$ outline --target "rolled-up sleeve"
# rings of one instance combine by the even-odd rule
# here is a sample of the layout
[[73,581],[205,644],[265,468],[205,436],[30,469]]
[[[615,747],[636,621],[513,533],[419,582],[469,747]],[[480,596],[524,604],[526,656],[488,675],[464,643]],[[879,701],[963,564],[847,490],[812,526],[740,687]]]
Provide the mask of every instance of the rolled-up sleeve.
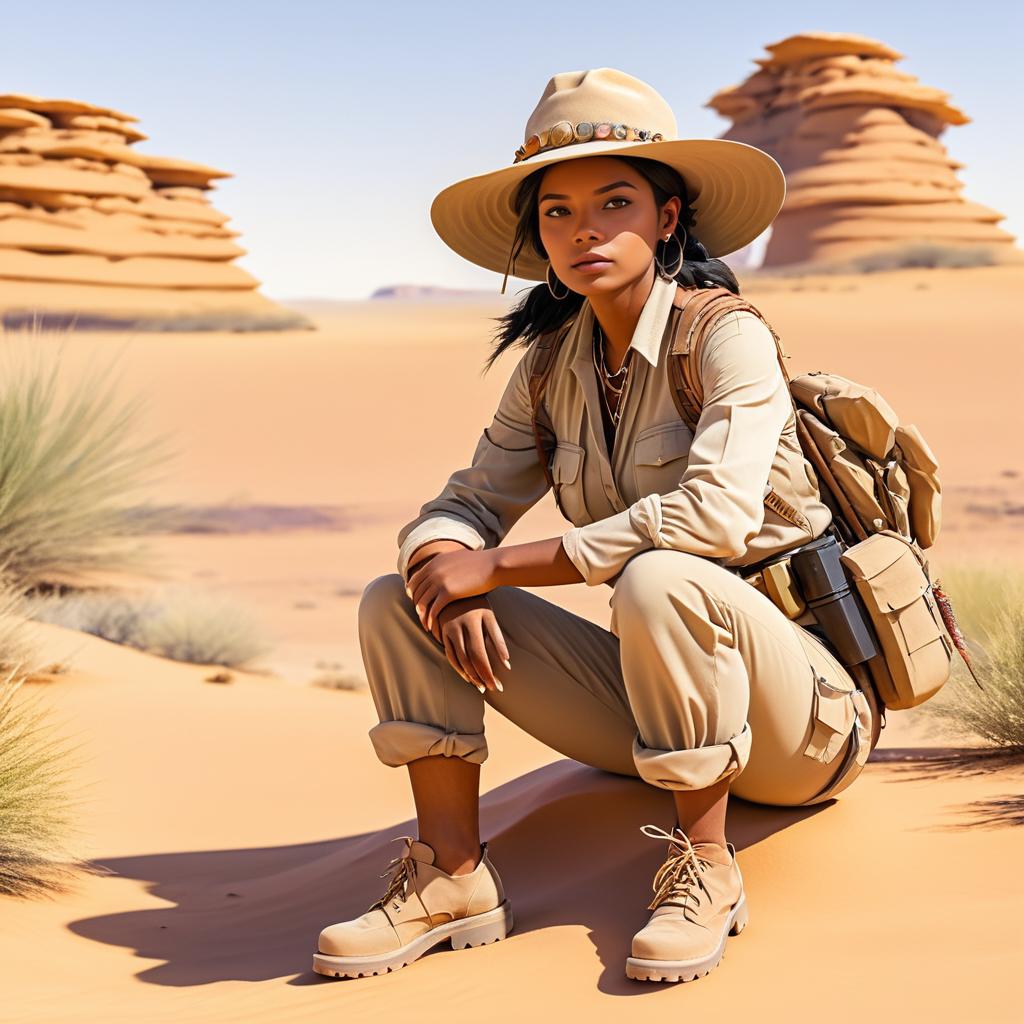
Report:
[[677,488],[665,494],[646,495],[618,514],[567,531],[562,538],[564,549],[589,586],[600,584],[614,577],[634,554],[653,548],[671,548],[712,558],[728,559],[741,555],[765,521],[763,501],[778,443],[792,407],[789,388],[779,365],[775,342],[768,327],[753,312],[741,311],[725,315],[706,339],[699,356],[699,372],[705,399],[689,452],[687,466]]
[[491,422],[480,435],[470,465],[452,473],[440,494],[421,506],[418,516],[400,529],[398,536],[398,571],[405,577],[412,554],[422,545],[440,539],[457,540],[473,550],[498,546],[518,519],[542,498],[549,488],[534,441],[528,380],[532,349],[527,349],[513,370]]

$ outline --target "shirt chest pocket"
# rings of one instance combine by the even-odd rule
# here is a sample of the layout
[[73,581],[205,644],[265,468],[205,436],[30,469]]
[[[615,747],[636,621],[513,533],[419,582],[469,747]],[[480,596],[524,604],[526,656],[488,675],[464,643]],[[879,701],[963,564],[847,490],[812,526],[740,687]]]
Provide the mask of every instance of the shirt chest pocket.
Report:
[[685,471],[692,438],[690,431],[682,421],[666,425],[662,425],[640,435],[634,443],[633,460],[637,494],[641,498],[654,493],[663,494],[676,489]]
[[586,516],[586,508],[583,498],[583,477],[582,468],[585,452],[583,447],[567,441],[560,441],[555,448],[551,464],[554,498],[557,506],[564,517],[574,525],[582,525],[590,520]]

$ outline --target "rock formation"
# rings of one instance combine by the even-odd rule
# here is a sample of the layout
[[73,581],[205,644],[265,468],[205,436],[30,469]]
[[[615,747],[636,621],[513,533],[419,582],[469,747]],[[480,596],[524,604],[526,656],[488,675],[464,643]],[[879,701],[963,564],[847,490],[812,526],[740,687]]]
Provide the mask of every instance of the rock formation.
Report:
[[229,218],[215,209],[206,198],[214,180],[230,174],[194,163],[140,152],[133,144],[148,138],[134,126],[138,119],[119,111],[76,101],[7,93],[0,96],[0,320],[6,327],[34,320],[44,323],[163,329],[273,329],[307,326],[309,322],[257,293],[259,282],[232,262],[247,251],[234,242],[238,233],[225,226]]
[[806,262],[842,262],[854,257],[925,243],[951,250],[988,249],[995,258],[1019,258],[1012,235],[996,225],[1002,214],[964,198],[956,171],[964,165],[950,158],[938,138],[947,125],[964,125],[970,118],[949,103],[948,93],[926,86],[894,64],[904,56],[882,43],[857,35],[816,32],[795,35],[765,47],[770,56],[755,61],[761,68],[740,84],[717,92],[707,105],[734,122],[721,138],[752,144],[774,156],[787,175],[787,196],[765,250],[764,266]]

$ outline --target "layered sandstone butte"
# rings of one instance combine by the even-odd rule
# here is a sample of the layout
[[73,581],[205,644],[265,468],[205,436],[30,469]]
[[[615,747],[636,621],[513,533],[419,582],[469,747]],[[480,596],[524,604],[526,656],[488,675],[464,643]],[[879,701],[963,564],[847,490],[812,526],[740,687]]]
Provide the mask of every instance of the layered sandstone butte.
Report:
[[212,207],[208,195],[214,181],[231,175],[202,165],[141,152],[133,144],[148,138],[134,126],[138,119],[119,111],[76,101],[7,93],[0,96],[0,321],[7,326],[36,322],[85,326],[128,326],[140,328],[257,330],[307,326],[307,320],[258,294],[259,282],[232,261],[247,252],[234,241],[238,233],[225,226],[229,218]]
[[895,65],[904,56],[882,43],[857,35],[816,32],[795,35],[765,47],[770,56],[755,61],[760,69],[740,84],[717,92],[707,105],[734,123],[721,137],[757,146],[775,157],[787,175],[787,196],[765,250],[764,266],[810,262],[835,262],[923,243],[949,250],[983,249],[995,259],[1020,259],[1011,234],[997,226],[1004,215],[963,197],[956,171],[964,165],[950,158],[939,137],[948,125],[964,125],[970,119],[950,103],[948,93],[925,85]]

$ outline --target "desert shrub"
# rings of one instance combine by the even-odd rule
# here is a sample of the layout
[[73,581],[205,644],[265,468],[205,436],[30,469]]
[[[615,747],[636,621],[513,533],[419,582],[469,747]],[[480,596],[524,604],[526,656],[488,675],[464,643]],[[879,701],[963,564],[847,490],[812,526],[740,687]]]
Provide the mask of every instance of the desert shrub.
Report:
[[316,667],[321,673],[311,680],[311,685],[332,689],[354,691],[365,689],[367,685],[366,679],[356,673],[347,671],[341,663],[318,661]]
[[993,565],[970,566],[956,564],[938,575],[951,601],[968,646],[974,669],[983,690],[971,677],[960,656],[956,655],[951,679],[933,698],[919,707],[922,714],[957,733],[976,736],[996,746],[1018,748],[1024,753],[1024,571]]
[[28,332],[23,347],[16,344],[12,335],[4,338],[0,379],[0,569],[25,587],[94,570],[137,570],[150,556],[145,546],[128,544],[125,536],[155,528],[152,515],[142,524],[136,508],[129,508],[129,497],[152,480],[155,469],[172,456],[162,435],[141,440],[142,396],[123,401],[115,397],[116,382],[111,366],[95,365],[90,371],[65,383],[59,375],[60,351],[52,352],[47,332],[37,329]]
[[743,269],[743,279],[752,282],[763,279],[824,275],[865,274],[911,268],[951,268],[956,269],[1003,264],[1010,256],[991,248],[979,246],[961,247],[929,242],[919,242],[891,248],[886,248],[845,259],[815,261],[811,260],[784,265]]
[[865,273],[869,273],[906,268],[959,268],[996,265],[999,261],[998,257],[991,249],[980,247],[964,247],[946,246],[935,243],[918,243],[853,258],[848,262],[851,269]]
[[25,626],[26,601],[19,587],[0,576],[0,676],[11,676],[16,679],[24,677],[32,671],[30,664],[35,655],[35,645],[30,639]]
[[31,896],[66,889],[65,881],[87,866],[67,851],[74,831],[72,820],[73,799],[70,778],[75,764],[65,740],[55,735],[48,710],[40,706],[37,694],[33,698],[21,691],[26,676],[31,675],[35,648],[26,633],[21,592],[0,580],[0,800],[0,895]]
[[107,333],[118,331],[147,332],[202,332],[209,331],[242,333],[248,332],[300,330],[316,330],[315,324],[300,312],[284,309],[274,309],[257,312],[245,310],[210,311],[177,315],[121,316],[87,313],[53,312],[28,309],[24,311],[14,311],[3,314],[0,323],[9,330],[26,327],[53,329],[95,330]]
[[226,599],[187,588],[168,586],[146,594],[87,591],[33,597],[27,600],[27,612],[32,618],[89,633],[111,641],[183,662],[239,666],[267,652],[269,648],[258,625],[248,612]]
[[76,801],[71,797],[70,774],[76,764],[71,758],[72,750],[64,739],[54,733],[49,711],[39,704],[39,694],[28,697],[19,693],[23,681],[10,674],[0,681],[0,893],[15,896],[32,896],[65,889],[67,880],[88,866],[67,852],[69,839],[74,832],[73,809]]

